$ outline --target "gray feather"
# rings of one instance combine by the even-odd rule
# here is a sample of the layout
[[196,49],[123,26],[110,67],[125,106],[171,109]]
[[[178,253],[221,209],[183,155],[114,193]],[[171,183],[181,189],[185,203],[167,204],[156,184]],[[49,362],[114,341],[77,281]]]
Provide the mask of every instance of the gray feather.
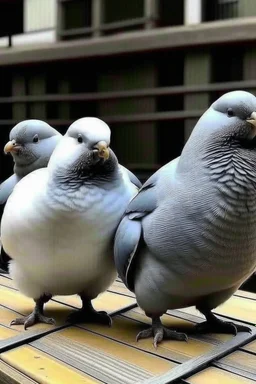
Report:
[[16,174],[14,174],[11,176],[0,185],[0,205],[4,204],[7,200],[11,193],[12,193],[13,189],[20,179]]
[[130,272],[132,265],[134,256],[138,247],[140,241],[141,235],[142,226],[140,221],[134,220],[130,220],[126,215],[121,222],[115,236],[115,243],[114,250],[116,267],[119,274],[122,279],[125,283],[128,288],[132,290],[134,289],[133,282],[132,274]]
[[155,189],[157,182],[159,174],[155,173],[154,175],[149,178],[140,190],[139,192],[133,199],[130,203],[127,209],[126,213],[129,214],[129,218],[132,219],[136,219],[144,217],[144,216],[153,211],[156,207],[156,193]]
[[139,180],[130,170],[125,167],[121,165],[118,165],[126,171],[128,175],[130,180],[136,187],[141,188],[142,186],[141,182]]

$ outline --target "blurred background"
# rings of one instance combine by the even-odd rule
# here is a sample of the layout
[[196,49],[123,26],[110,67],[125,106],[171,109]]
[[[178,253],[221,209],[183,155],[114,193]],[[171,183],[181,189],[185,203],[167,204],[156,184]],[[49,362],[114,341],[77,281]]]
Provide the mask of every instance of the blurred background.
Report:
[[63,133],[74,120],[86,116],[98,116],[110,125],[112,132],[112,147],[117,154],[120,162],[130,168],[143,180],[164,163],[179,155],[198,118],[210,104],[223,93],[237,88],[256,92],[256,0],[0,0],[0,181],[12,173],[12,157],[3,156],[2,150],[12,127],[21,120],[35,118],[44,120]]

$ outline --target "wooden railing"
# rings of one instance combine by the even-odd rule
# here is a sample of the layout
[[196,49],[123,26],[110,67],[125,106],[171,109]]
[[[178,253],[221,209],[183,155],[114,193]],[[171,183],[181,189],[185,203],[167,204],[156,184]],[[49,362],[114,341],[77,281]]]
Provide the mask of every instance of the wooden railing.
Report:
[[[197,94],[216,92],[225,92],[240,89],[249,91],[255,89],[256,91],[256,80],[247,81],[231,82],[186,86],[164,87],[107,92],[74,93],[66,94],[53,94],[31,95],[22,96],[0,97],[0,108],[2,104],[30,103],[74,102],[79,101],[94,101],[128,99],[166,96],[187,95],[194,94],[196,98]],[[102,116],[102,119],[112,124],[117,123],[131,123],[173,120],[185,120],[191,118],[198,118],[204,112],[201,110],[185,110],[161,112],[157,111],[150,113],[142,113]],[[48,121],[54,125],[66,125],[71,123],[71,120],[63,119],[52,119]],[[0,126],[15,124],[16,120],[0,120]]]
[[[29,105],[38,103],[43,105],[44,109],[47,113],[47,103],[54,103],[59,104],[63,102],[67,106],[72,103],[84,101],[96,103],[96,107],[102,101],[108,101],[136,99],[140,103],[143,99],[150,98],[155,98],[167,96],[176,96],[184,98],[184,105],[186,105],[186,97],[192,94],[195,99],[195,107],[193,110],[190,104],[190,109],[160,112],[156,110],[152,112],[138,113],[129,113],[129,108],[126,114],[107,115],[95,114],[111,125],[133,124],[153,122],[157,123],[156,128],[161,130],[161,126],[160,122],[167,121],[184,121],[184,123],[189,119],[197,119],[202,115],[210,101],[210,97],[206,97],[206,104],[204,110],[196,108],[197,95],[203,95],[210,96],[212,92],[225,92],[239,89],[256,92],[256,80],[248,81],[228,82],[209,84],[185,86],[163,87],[106,92],[99,92],[60,94],[49,94],[0,97],[0,114],[1,108],[5,108],[9,104],[14,106],[20,103],[24,109]],[[139,170],[137,173],[144,181],[154,169],[159,168],[160,164],[145,163],[136,164],[126,164],[130,169]],[[62,130],[73,122],[73,120],[68,113],[66,118],[62,118],[56,108],[56,117],[49,119],[45,118],[49,124],[55,127],[61,127]],[[4,119],[0,120],[0,129],[9,129],[19,122],[13,118],[9,119]],[[176,124],[170,124],[170,130],[177,129]],[[37,118],[34,115],[27,118]],[[81,116],[84,114],[81,109]],[[157,107],[157,103],[155,103],[155,108]],[[192,127],[194,123],[192,120]],[[183,126],[182,123],[179,128]]]
[[228,82],[215,83],[199,85],[183,86],[163,87],[149,88],[109,92],[74,93],[66,94],[54,94],[32,95],[20,96],[0,97],[0,104],[28,102],[50,102],[73,101],[95,101],[116,99],[125,98],[136,98],[158,96],[179,95],[196,94],[221,91],[225,92],[239,89],[244,90],[256,89],[256,78],[255,80]]

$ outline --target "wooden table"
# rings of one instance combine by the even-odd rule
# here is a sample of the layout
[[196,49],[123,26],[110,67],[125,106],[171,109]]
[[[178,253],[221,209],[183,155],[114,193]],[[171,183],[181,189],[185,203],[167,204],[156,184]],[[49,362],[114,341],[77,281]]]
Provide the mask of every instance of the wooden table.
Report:
[[94,301],[95,308],[108,311],[113,315],[113,326],[109,328],[105,326],[83,324],[78,326],[73,326],[65,323],[66,316],[75,308],[80,306],[79,298],[74,296],[56,297],[46,305],[46,314],[57,319],[56,326],[39,324],[24,332],[23,326],[9,326],[11,320],[21,314],[25,315],[31,312],[33,302],[14,289],[12,282],[7,275],[0,275],[0,347],[1,351],[0,370],[0,383],[12,383],[34,384],[38,382],[46,384],[106,383],[110,384],[143,383],[163,384],[168,383],[215,384],[248,384],[256,382],[256,314],[256,294],[240,291],[215,312],[225,317],[251,326],[253,334],[241,333],[236,336],[207,334],[203,336],[193,334],[193,325],[203,320],[199,312],[192,308],[171,311],[162,318],[166,326],[174,326],[189,333],[189,342],[163,341],[156,351],[152,344],[152,339],[136,341],[136,335],[150,321],[137,306],[133,296],[118,279],[109,290]]

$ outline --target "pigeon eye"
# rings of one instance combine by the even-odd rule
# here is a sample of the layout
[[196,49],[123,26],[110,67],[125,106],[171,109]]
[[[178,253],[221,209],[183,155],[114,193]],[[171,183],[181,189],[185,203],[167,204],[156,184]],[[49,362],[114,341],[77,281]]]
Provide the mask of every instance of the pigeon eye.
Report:
[[37,134],[33,137],[33,143],[37,143],[39,140],[39,138]]
[[83,138],[82,138],[81,134],[79,134],[77,140],[80,144],[81,143],[83,142]]
[[228,117],[233,117],[234,115],[233,109],[232,108],[228,108],[227,113]]

